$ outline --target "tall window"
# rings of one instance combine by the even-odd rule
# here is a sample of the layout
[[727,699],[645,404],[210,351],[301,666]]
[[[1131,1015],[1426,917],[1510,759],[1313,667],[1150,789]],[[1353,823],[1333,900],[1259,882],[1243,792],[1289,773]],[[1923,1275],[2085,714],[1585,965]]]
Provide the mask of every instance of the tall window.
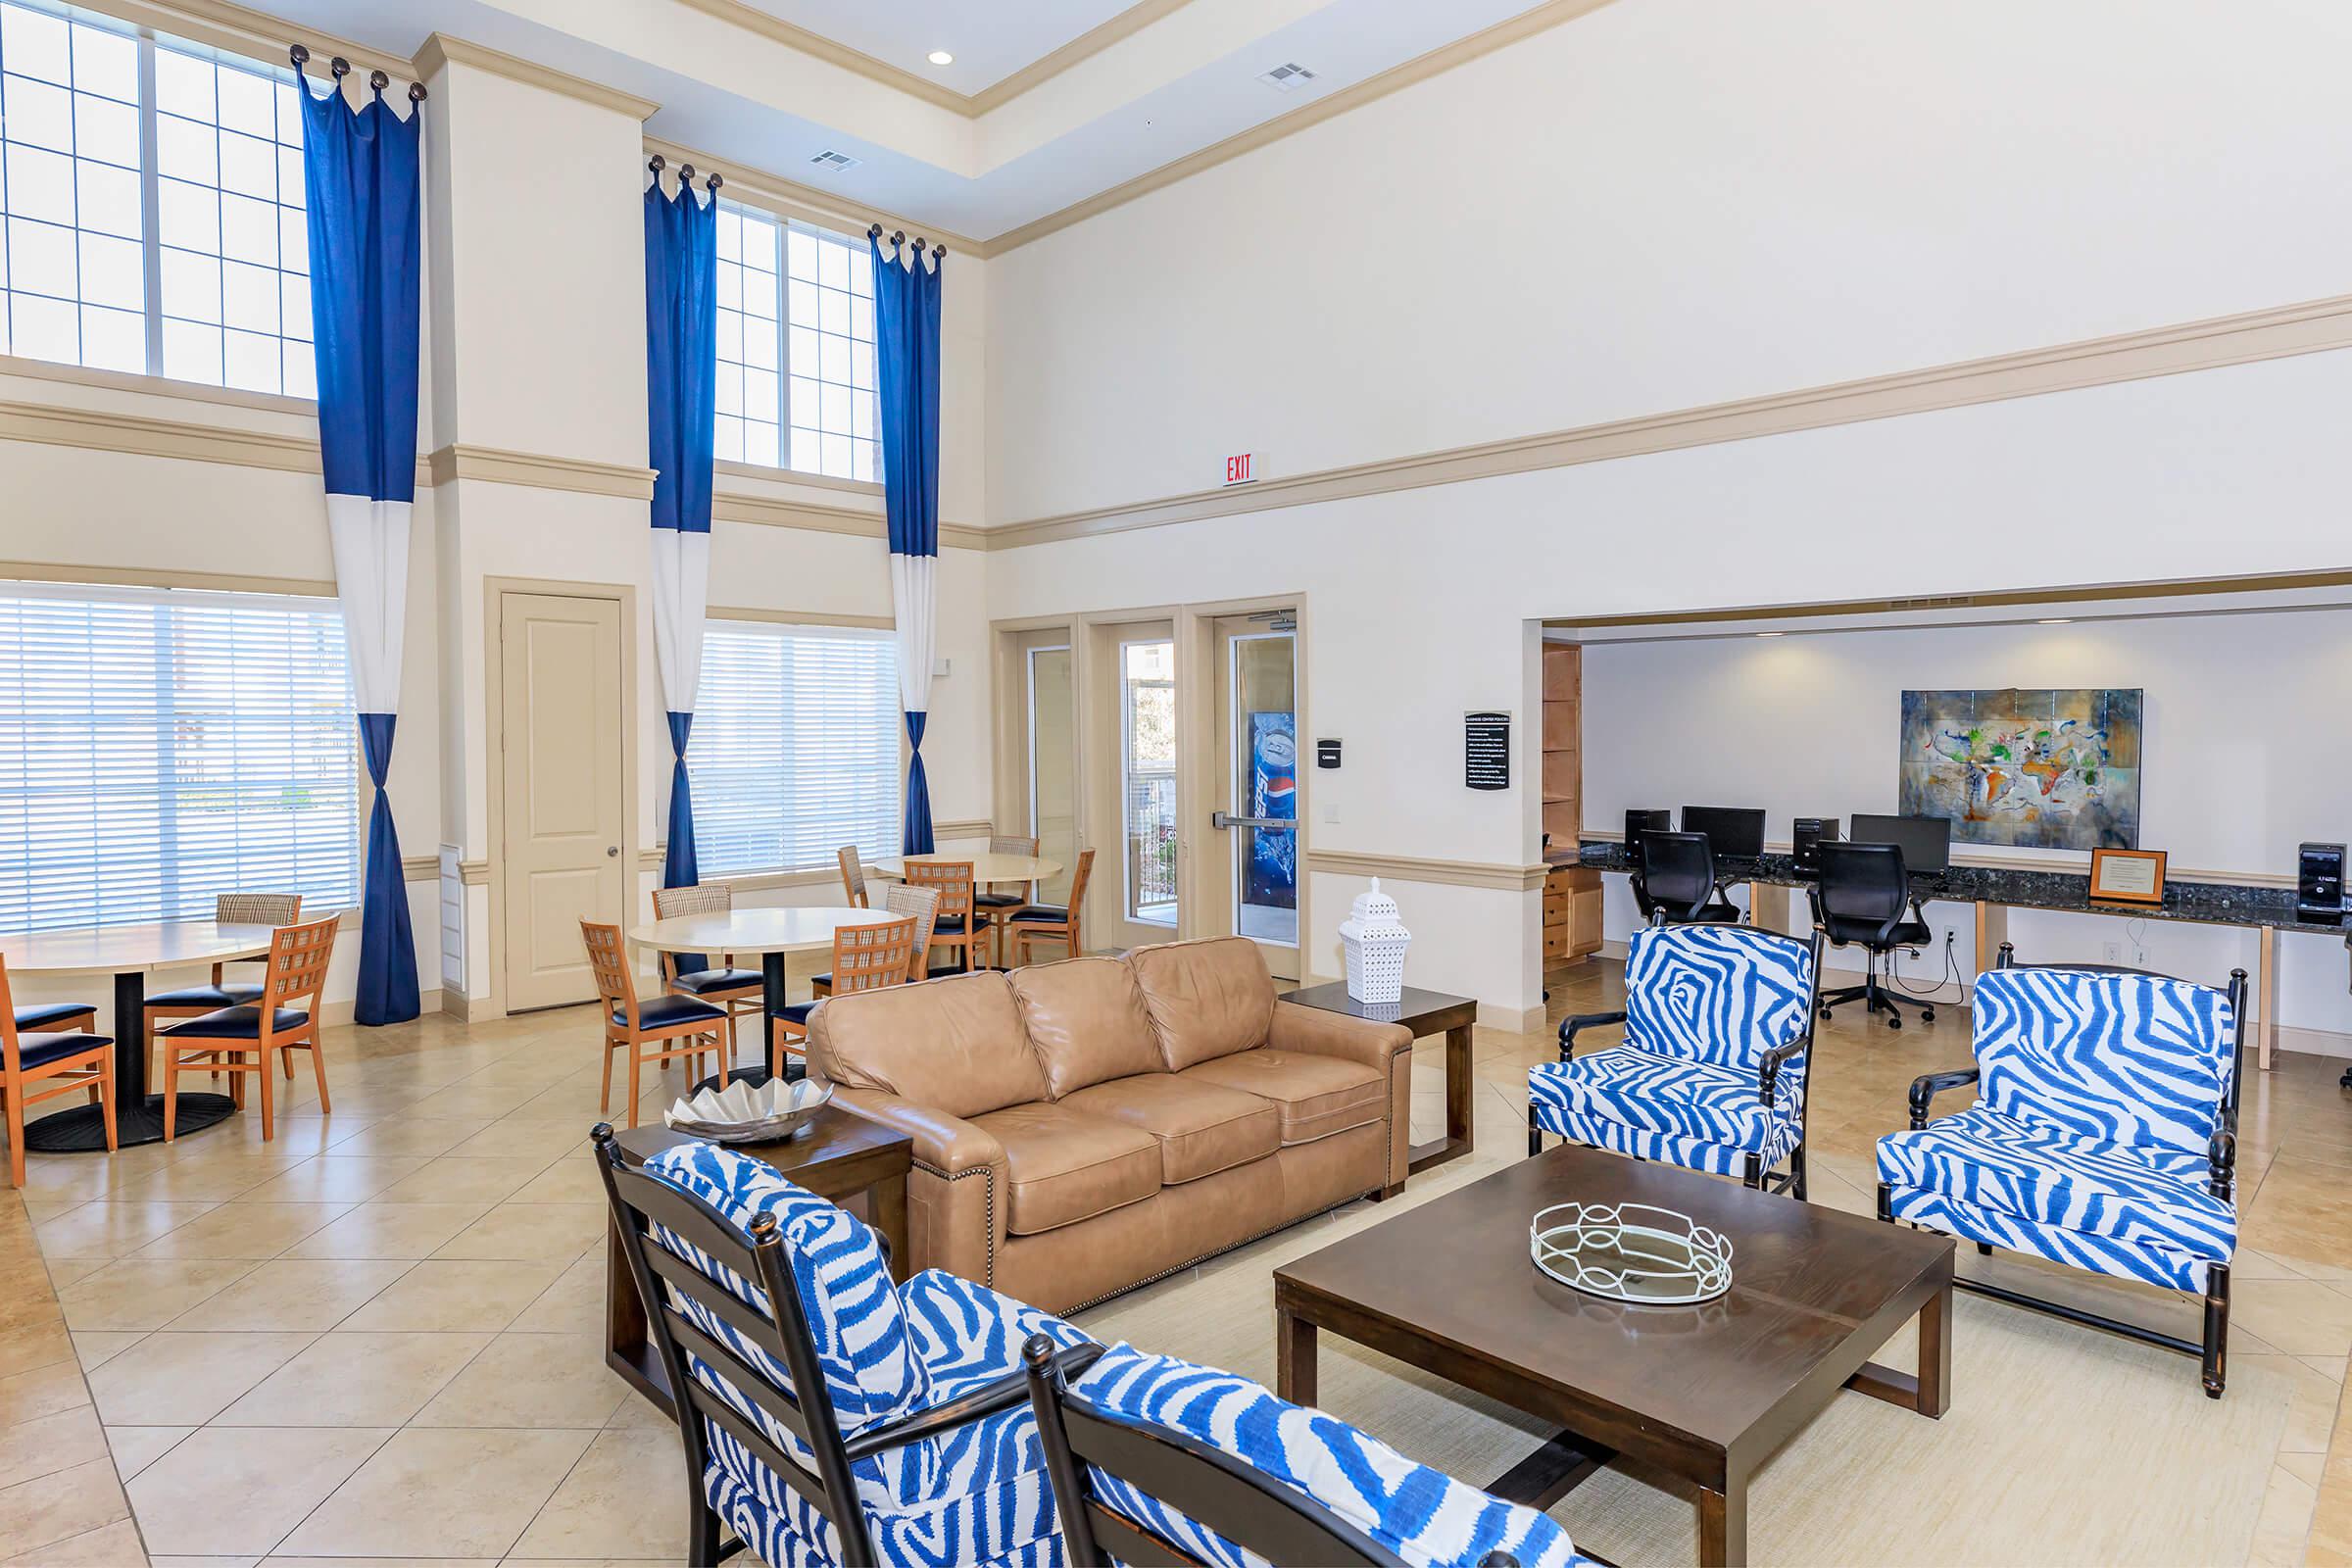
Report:
[[874,298],[870,255],[864,243],[722,201],[718,217],[716,457],[863,482],[880,479]]
[[1176,760],[1173,642],[1162,640],[1121,645],[1123,724],[1123,806],[1128,916],[1135,920],[1174,925],[1177,917],[1175,763]]
[[220,892],[295,891],[318,914],[356,906],[361,886],[361,775],[341,616],[334,601],[0,583],[0,929],[22,930],[208,917]]
[[706,875],[831,867],[842,845],[856,845],[864,858],[894,857],[901,850],[901,729],[895,646],[888,632],[714,619],[709,623],[689,760],[699,866]]
[[0,212],[7,222],[0,270],[0,353],[265,392],[315,396],[300,104],[290,71],[0,0]]

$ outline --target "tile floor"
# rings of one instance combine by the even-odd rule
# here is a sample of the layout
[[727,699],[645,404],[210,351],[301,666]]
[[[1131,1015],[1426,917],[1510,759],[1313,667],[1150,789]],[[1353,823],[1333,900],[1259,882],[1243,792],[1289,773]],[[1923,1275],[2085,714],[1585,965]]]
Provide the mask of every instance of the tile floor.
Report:
[[[674,1561],[683,1542],[676,1434],[601,1363],[603,1206],[584,1138],[599,1109],[593,1015],[571,1008],[470,1026],[437,1014],[398,1028],[327,1032],[333,1116],[318,1116],[307,1073],[291,1085],[273,1143],[245,1115],[178,1143],[100,1157],[35,1155],[21,1208],[0,1199],[0,1261],[45,1259],[57,1299],[0,1306],[0,1563],[131,1563],[232,1565],[388,1558],[457,1564]],[[2298,1384],[2252,1560],[2352,1564],[2352,1408],[2338,1409],[2352,1335],[2352,1106],[2334,1082],[2342,1064],[2292,1054],[2248,1085],[2241,1130],[2242,1254],[2235,1357],[2264,1356]],[[1816,1200],[1866,1204],[1871,1139],[1900,1119],[1903,1091],[1915,1074],[1967,1060],[1965,1013],[1894,1034],[1847,1009],[1824,1031],[1812,1116]],[[1551,1037],[1478,1031],[1480,1091],[1523,1114],[1525,1066],[1552,1054]],[[1612,1004],[1617,966],[1596,962],[1554,977],[1553,1016]],[[1426,1137],[1441,1111],[1442,1061],[1432,1041],[1419,1060],[1415,1122]]]

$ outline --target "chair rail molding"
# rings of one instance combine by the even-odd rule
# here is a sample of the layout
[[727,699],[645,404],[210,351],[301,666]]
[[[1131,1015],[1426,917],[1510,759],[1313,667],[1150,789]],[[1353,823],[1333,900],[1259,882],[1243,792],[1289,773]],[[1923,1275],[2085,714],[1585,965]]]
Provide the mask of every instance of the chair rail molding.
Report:
[[655,471],[646,466],[604,463],[591,460],[518,452],[454,442],[432,452],[427,460],[432,482],[436,486],[460,480],[478,480],[579,493],[650,501],[654,493]]
[[1245,488],[1201,490],[1000,524],[987,530],[986,548],[1001,550],[1509,475],[2247,364],[2352,347],[2352,294],[1721,403],[1261,480]]
[[1546,865],[1410,858],[1343,851],[1309,850],[1303,856],[1305,870],[1314,873],[1457,886],[1522,893],[1540,890],[1550,868]]
[[[744,489],[722,488],[713,492],[712,520],[752,525],[802,529],[880,539],[887,538],[887,521],[878,500],[871,510],[767,495]],[[939,532],[942,548],[990,549],[988,529],[942,522]],[[802,476],[788,470],[775,470],[776,483],[797,484]],[[720,478],[731,477],[722,467]]]

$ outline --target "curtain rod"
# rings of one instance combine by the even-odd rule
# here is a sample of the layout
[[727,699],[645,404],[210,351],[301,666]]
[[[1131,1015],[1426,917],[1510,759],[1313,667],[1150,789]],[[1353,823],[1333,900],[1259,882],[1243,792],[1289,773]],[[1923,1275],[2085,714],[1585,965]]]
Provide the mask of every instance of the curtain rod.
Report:
[[[312,57],[309,49],[297,41],[289,47],[289,58],[297,74],[301,74]],[[331,57],[329,69],[337,83],[353,69],[350,62],[341,56]],[[379,94],[390,85],[390,77],[383,70],[372,70],[369,75],[370,86]],[[412,102],[423,102],[427,96],[427,90],[421,81],[412,81],[407,94]]]
[[[695,176],[695,169],[691,163],[682,163],[679,169],[678,177],[681,189],[690,186]],[[657,184],[666,165],[666,160],[659,153],[649,159],[648,167],[653,173]],[[708,177],[706,189],[714,195],[724,184],[724,176],[714,171]]]
[[[901,229],[892,233],[891,242],[894,247],[903,245],[906,238],[905,231]],[[926,248],[927,240],[919,235],[913,240],[913,248],[918,257]],[[882,225],[875,221],[867,232],[869,239],[879,239],[882,233]],[[943,243],[931,247],[935,258],[944,258],[949,252]]]

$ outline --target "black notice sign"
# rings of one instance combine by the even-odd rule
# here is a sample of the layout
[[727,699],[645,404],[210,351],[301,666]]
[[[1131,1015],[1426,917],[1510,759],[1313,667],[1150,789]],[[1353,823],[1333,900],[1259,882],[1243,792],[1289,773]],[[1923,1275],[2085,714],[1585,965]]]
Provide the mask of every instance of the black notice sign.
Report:
[[1510,788],[1511,715],[1506,711],[1472,711],[1465,714],[1464,762],[1464,780],[1466,787],[1475,790],[1500,791]]
[[1335,738],[1325,738],[1316,740],[1317,766],[1324,769],[1335,769],[1341,766],[1342,757],[1342,740]]

